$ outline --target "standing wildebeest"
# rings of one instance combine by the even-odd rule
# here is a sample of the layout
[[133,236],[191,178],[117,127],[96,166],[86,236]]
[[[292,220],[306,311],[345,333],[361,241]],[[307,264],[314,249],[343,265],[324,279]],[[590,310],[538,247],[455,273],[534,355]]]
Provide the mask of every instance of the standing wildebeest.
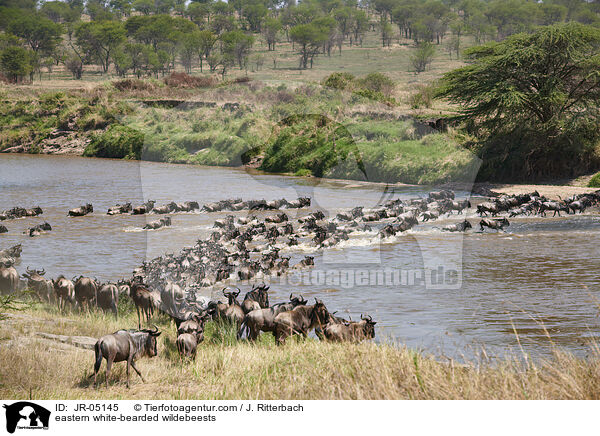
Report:
[[89,311],[96,297],[97,287],[98,287],[96,281],[88,277],[81,276],[75,280],[75,298],[80,310],[85,310]]
[[118,319],[118,307],[119,291],[117,285],[111,283],[107,283],[100,286],[97,291],[96,300],[96,306],[105,311],[112,311],[116,319]]
[[371,317],[369,316],[363,318],[361,314],[361,321],[357,322],[341,323],[329,323],[323,330],[324,337],[330,341],[337,342],[341,342],[345,341],[350,342],[359,342],[371,339],[375,337],[375,327],[376,322],[373,322]]
[[177,349],[181,357],[186,358],[195,358],[197,349],[197,345],[201,342],[199,334],[189,333],[183,333],[177,336],[176,343]]
[[46,280],[43,276],[45,273],[45,269],[39,270],[33,270],[27,267],[26,272],[22,275],[28,279],[28,288],[35,292],[35,293],[41,301],[50,302],[54,301],[54,285],[50,280]]
[[150,290],[142,283],[130,283],[130,296],[135,304],[138,317],[138,328],[141,328],[141,321],[140,312],[147,323],[153,314],[155,306],[155,300]]
[[239,287],[237,292],[222,292],[228,299],[228,304],[220,314],[220,317],[228,320],[233,323],[237,325],[238,329],[243,320],[245,315],[243,310],[237,299],[241,291],[240,292]]
[[75,288],[73,282],[69,280],[62,275],[60,275],[56,280],[52,280],[53,284],[58,307],[61,312],[65,309],[67,303],[73,305],[75,302]]
[[244,313],[246,314],[253,310],[269,307],[268,295],[268,291],[269,287],[263,283],[262,285],[254,287],[251,291],[246,294],[242,303],[242,308]]
[[243,322],[238,331],[237,338],[239,339],[242,337],[244,330],[247,330],[248,339],[253,341],[256,340],[261,331],[268,332],[274,332],[274,321],[276,316],[283,312],[289,311],[300,305],[306,305],[307,301],[302,296],[294,297],[290,293],[290,302],[276,304],[268,308],[253,310],[245,315]]
[[12,293],[16,292],[18,286],[19,280],[19,275],[15,268],[13,267],[11,263],[6,262],[2,262],[0,265],[0,294]]
[[69,210],[68,215],[68,216],[77,217],[84,216],[88,214],[93,212],[93,208],[92,204],[87,204],[78,208],[73,209]]
[[484,231],[484,227],[487,227],[491,229],[500,230],[504,230],[504,227],[506,227],[510,225],[510,224],[507,218],[503,217],[504,218],[496,219],[482,219],[480,222],[480,231]]
[[97,386],[96,376],[100,369],[103,357],[107,360],[106,375],[106,385],[108,388],[108,381],[112,364],[114,362],[127,361],[127,386],[129,389],[130,383],[130,367],[132,367],[141,378],[144,383],[145,381],[142,375],[135,365],[135,360],[143,356],[153,357],[157,355],[157,338],[161,333],[155,325],[155,330],[150,330],[146,329],[137,331],[133,330],[120,330],[112,334],[101,337],[95,344],[94,386]]
[[282,345],[287,337],[297,334],[307,337],[308,332],[318,326],[322,326],[328,321],[329,314],[323,302],[315,298],[315,304],[311,306],[299,306],[289,311],[278,314],[274,320],[274,334],[277,345]]

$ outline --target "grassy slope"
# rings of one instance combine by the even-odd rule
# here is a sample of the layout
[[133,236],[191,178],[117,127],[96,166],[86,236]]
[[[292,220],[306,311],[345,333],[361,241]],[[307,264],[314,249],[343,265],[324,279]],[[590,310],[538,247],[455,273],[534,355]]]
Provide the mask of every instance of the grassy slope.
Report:
[[[132,388],[125,387],[125,367],[123,363],[114,365],[109,388],[93,389],[87,376],[91,374],[94,359],[92,351],[73,348],[59,351],[51,342],[31,337],[34,331],[97,337],[124,327],[134,327],[138,322],[132,313],[116,321],[110,316],[96,314],[86,317],[77,315],[61,316],[54,311],[38,308],[20,314],[31,318],[5,320],[0,338],[0,397],[26,399],[31,394],[33,399],[117,399],[121,398],[168,399],[596,399],[600,397],[600,368],[597,351],[591,359],[582,360],[557,352],[553,359],[525,367],[510,359],[495,364],[459,365],[454,362],[442,363],[415,351],[401,347],[368,343],[358,345],[321,343],[315,340],[289,341],[284,347],[275,347],[271,335],[264,335],[257,345],[235,341],[232,330],[218,329],[211,322],[207,326],[207,339],[199,348],[195,361],[181,361],[174,348],[175,327],[163,318],[156,321],[162,331],[159,344],[159,357],[142,359],[138,366],[147,379],[145,384],[132,372]],[[17,340],[20,345],[6,346],[8,340]],[[104,381],[104,362],[99,380]]]

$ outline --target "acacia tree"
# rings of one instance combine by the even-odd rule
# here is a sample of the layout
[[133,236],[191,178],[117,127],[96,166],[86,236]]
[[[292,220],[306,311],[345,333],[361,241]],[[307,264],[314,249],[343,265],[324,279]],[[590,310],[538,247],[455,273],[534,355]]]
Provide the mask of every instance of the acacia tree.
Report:
[[517,175],[533,178],[578,170],[585,171],[599,164],[593,157],[593,149],[600,138],[598,127],[600,95],[600,29],[575,23],[544,27],[531,34],[517,34],[500,43],[491,43],[466,50],[465,54],[472,64],[444,74],[437,95],[462,105],[460,119],[467,121],[466,127],[481,139],[480,154],[488,160],[486,175],[499,174],[511,177]]
[[322,28],[312,23],[307,24],[300,24],[295,26],[290,29],[289,34],[292,41],[297,44],[301,56],[300,61],[300,67],[306,69],[310,59],[312,67],[312,60],[322,46],[328,39],[328,35]]
[[77,44],[86,55],[90,58],[96,59],[102,66],[103,72],[107,73],[112,60],[111,56],[114,50],[126,40],[125,31],[122,22],[112,21],[102,21],[98,22],[85,22],[80,24],[75,32]]

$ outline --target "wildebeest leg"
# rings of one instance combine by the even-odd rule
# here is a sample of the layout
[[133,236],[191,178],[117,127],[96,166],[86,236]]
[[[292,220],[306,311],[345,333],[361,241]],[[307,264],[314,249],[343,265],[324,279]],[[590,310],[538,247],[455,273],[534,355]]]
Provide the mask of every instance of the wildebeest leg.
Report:
[[141,329],[140,311],[140,307],[137,305],[136,304],[136,308],[138,319],[138,329]]
[[131,360],[131,365],[132,367],[140,377],[144,383],[146,382],[140,371],[139,371],[135,365],[135,361],[133,360]]
[[97,385],[97,375],[100,369],[102,361],[102,356],[101,349],[99,345],[98,344],[95,348],[96,362],[95,360],[94,371],[94,387],[98,386]]
[[107,358],[106,381],[105,379],[106,388],[108,388],[108,384],[109,376],[113,360],[114,357],[112,356],[108,356]]

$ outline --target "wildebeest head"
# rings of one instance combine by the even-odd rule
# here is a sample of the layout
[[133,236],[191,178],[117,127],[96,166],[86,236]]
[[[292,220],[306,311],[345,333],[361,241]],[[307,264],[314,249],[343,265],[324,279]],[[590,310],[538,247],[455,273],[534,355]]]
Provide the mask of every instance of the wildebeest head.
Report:
[[149,334],[146,339],[145,347],[146,353],[148,357],[152,357],[157,356],[157,338],[161,333],[156,325],[153,325],[154,329],[155,330],[145,329],[139,331]]
[[26,269],[26,273],[23,274],[23,276],[29,279],[33,279],[37,278],[39,279],[46,273],[44,269],[38,270],[27,267]]
[[300,294],[298,297],[294,297],[293,294],[290,294],[290,302],[295,306],[293,307],[300,305],[306,305],[308,302],[308,300],[304,299]]
[[325,324],[329,317],[329,313],[324,303],[320,299],[315,298],[315,304],[311,316],[312,320],[319,324]]
[[371,339],[375,337],[375,328],[376,322],[373,321],[371,316],[369,315],[368,314],[365,318],[361,313],[361,320],[366,322],[364,327],[363,328],[364,334],[366,339]]
[[245,296],[244,300],[251,300],[255,301],[259,304],[261,308],[269,308],[268,294],[268,290],[270,287],[263,282],[261,285],[257,285],[249,292]]
[[241,292],[242,291],[238,288],[237,287],[237,292],[225,292],[226,287],[223,290],[224,297],[225,295],[228,299],[228,301],[229,305],[236,304],[237,302],[237,298]]

